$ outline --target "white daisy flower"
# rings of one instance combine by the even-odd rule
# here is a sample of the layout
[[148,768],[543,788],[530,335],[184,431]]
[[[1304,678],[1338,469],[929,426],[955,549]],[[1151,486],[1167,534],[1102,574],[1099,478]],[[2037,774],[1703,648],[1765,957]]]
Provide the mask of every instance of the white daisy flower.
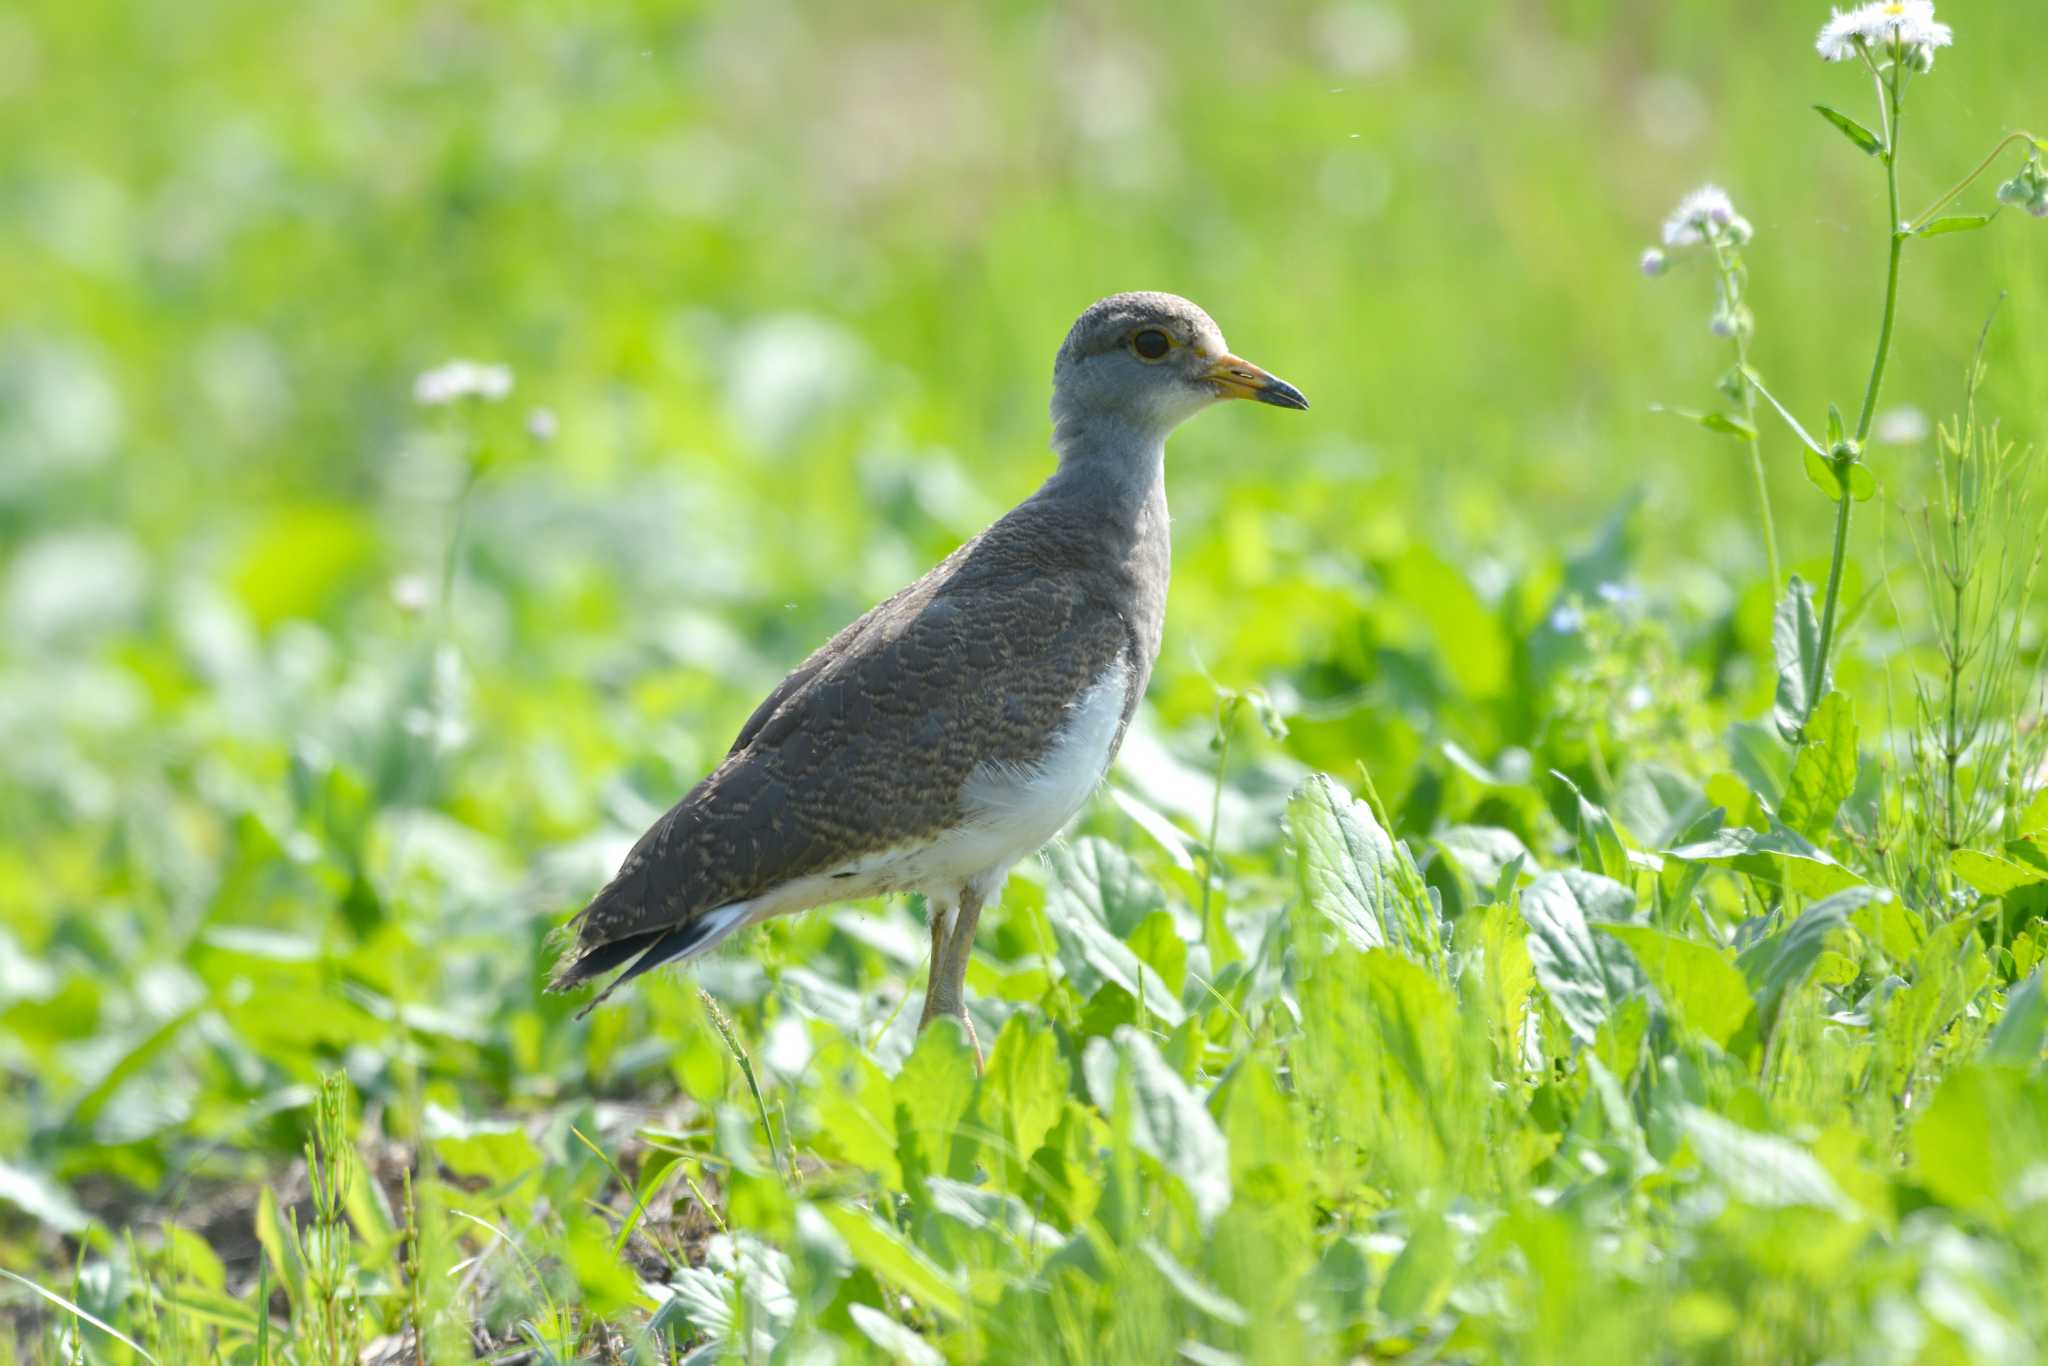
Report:
[[460,359],[454,359],[421,373],[415,380],[413,395],[418,404],[440,407],[471,396],[493,401],[504,398],[513,386],[513,375],[508,367]]
[[1711,233],[1726,229],[1741,220],[1727,194],[1717,186],[1708,184],[1688,194],[1667,220],[1663,229],[1663,240],[1666,247],[1677,248],[1698,245],[1708,240]]
[[1934,49],[1952,45],[1954,35],[1950,26],[1935,19],[1933,0],[1880,0],[1846,11],[1835,10],[1816,40],[1816,50],[1825,61],[1847,60],[1866,48],[1890,49],[1895,43],[1911,56],[1917,70],[1931,67]]

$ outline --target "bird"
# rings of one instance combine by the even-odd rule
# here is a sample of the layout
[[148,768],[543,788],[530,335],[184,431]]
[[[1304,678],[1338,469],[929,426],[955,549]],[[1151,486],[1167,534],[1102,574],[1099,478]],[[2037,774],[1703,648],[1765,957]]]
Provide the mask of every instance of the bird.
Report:
[[978,919],[1017,862],[1058,836],[1109,771],[1139,704],[1160,651],[1171,562],[1164,445],[1178,425],[1219,401],[1243,399],[1305,411],[1302,392],[1231,352],[1215,322],[1193,302],[1164,292],[1125,292],[1101,299],[1079,315],[1056,353],[1050,411],[1055,468],[1036,491],[917,580],[854,621],[803,661],[753,711],[722,761],[639,837],[611,880],[562,928],[568,943],[548,987],[566,992],[618,971],[582,1014],[654,967],[699,956],[748,925],[826,904],[910,891],[926,898],[931,956],[919,1031],[943,1016],[957,1020],[979,1057],[964,982]]

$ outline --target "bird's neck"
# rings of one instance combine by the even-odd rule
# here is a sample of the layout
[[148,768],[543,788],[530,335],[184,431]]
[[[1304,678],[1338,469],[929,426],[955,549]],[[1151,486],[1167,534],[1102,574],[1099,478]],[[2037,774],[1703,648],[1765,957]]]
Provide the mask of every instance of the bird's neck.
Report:
[[1163,489],[1166,431],[1153,424],[1139,424],[1117,414],[1097,412],[1084,415],[1071,413],[1055,415],[1052,445],[1060,464],[1045,486],[1048,492],[1084,491],[1107,506],[1125,508],[1133,515],[1157,498]]

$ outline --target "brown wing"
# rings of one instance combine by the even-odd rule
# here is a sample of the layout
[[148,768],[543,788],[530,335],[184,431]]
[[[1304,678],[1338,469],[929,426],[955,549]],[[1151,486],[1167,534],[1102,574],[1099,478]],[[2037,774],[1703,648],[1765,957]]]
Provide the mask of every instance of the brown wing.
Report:
[[961,787],[976,765],[990,760],[1029,763],[1041,757],[1066,708],[1081,688],[1136,649],[1132,628],[1082,574],[1059,574],[983,541],[969,544],[937,569],[848,628],[791,674],[749,721],[726,760],[643,835],[608,886],[577,917],[577,940],[551,985],[571,987],[640,956],[633,973],[693,947],[692,925],[710,912],[868,853],[935,835],[959,820]]

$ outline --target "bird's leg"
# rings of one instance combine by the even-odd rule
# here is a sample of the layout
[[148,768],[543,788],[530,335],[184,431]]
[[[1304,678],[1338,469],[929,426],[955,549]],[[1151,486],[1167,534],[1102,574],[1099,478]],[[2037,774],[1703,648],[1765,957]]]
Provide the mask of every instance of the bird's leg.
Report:
[[920,1031],[940,1015],[950,1015],[959,1021],[974,1051],[978,1072],[982,1061],[978,1039],[965,1007],[964,979],[985,894],[981,888],[972,885],[962,888],[956,907],[940,914],[935,903],[932,919],[933,952],[926,999],[919,1026]]
[[943,1014],[958,1015],[964,1010],[964,1000],[947,1000],[940,995],[948,944],[959,915],[960,907],[959,898],[943,899],[928,893],[927,904],[931,949],[926,996],[919,1022],[920,1033],[936,1017]]

